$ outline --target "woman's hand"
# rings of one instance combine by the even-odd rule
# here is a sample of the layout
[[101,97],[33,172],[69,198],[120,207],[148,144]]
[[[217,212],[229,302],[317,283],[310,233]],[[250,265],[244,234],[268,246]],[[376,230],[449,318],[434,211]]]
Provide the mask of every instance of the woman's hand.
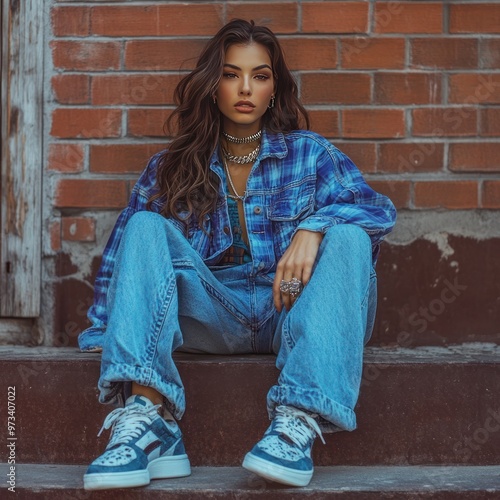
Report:
[[320,244],[323,238],[323,233],[302,230],[298,230],[294,236],[290,245],[278,263],[275,278],[273,285],[273,291],[274,305],[279,313],[282,309],[283,304],[288,312],[296,299],[289,294],[280,291],[280,284],[282,280],[289,281],[293,278],[300,280],[305,287],[310,279]]

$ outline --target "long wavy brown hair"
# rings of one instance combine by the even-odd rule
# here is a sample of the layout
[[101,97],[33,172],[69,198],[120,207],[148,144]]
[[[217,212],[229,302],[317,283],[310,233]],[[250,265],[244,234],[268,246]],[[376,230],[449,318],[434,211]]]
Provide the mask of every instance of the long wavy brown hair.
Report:
[[207,43],[198,60],[195,69],[181,79],[174,92],[174,101],[177,106],[165,124],[166,133],[175,136],[167,151],[159,158],[157,174],[157,192],[149,199],[149,205],[156,199],[163,201],[162,214],[185,222],[194,216],[202,229],[205,216],[214,211],[218,196],[218,177],[209,167],[211,157],[218,146],[222,120],[222,115],[213,100],[222,75],[226,51],[233,44],[246,45],[254,42],[263,45],[269,53],[275,80],[275,106],[268,109],[262,118],[262,125],[270,133],[287,132],[301,128],[309,128],[308,113],[299,101],[297,86],[286,64],[282,49],[276,37],[269,28],[236,18],[228,23]]

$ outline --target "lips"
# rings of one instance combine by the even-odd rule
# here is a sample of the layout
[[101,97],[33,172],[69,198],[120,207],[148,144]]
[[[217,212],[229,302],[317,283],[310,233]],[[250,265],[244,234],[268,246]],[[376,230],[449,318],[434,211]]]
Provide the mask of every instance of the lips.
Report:
[[255,108],[255,106],[252,102],[248,101],[240,101],[235,104],[235,107],[244,107]]
[[255,107],[255,106],[252,102],[248,101],[238,101],[240,102],[236,103],[234,107],[237,112],[247,114],[252,113]]

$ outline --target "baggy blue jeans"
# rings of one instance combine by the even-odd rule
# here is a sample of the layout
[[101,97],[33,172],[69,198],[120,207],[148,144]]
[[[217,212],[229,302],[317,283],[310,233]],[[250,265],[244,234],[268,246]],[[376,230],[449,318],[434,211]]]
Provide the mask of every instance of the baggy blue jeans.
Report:
[[170,221],[159,214],[143,211],[133,215],[125,227],[108,293],[108,322],[104,339],[99,387],[101,403],[121,404],[129,394],[132,381],[154,388],[164,396],[166,407],[179,420],[185,411],[185,396],[182,382],[172,357],[174,351],[221,354],[275,353],[280,374],[277,384],[270,388],[267,399],[268,415],[273,418],[276,405],[289,405],[316,414],[322,431],[354,430],[356,426],[354,407],[358,398],[362,372],[363,350],[372,333],[376,304],[376,275],[372,266],[370,238],[360,227],[346,224],[334,226],[326,232],[320,247],[311,279],[290,310],[278,313],[273,305],[272,288],[274,274],[260,274],[251,263],[229,267],[208,267],[182,234]]

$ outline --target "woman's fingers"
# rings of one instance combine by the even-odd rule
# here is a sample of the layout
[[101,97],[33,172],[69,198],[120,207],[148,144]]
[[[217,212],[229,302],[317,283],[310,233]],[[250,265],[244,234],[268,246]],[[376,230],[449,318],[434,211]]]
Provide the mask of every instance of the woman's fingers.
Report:
[[[300,279],[301,273],[300,268],[295,268],[295,270],[286,272],[285,275],[285,280],[289,289],[290,284],[294,278],[301,280]],[[293,304],[293,298],[288,289],[286,292],[282,292],[282,300],[285,307],[288,312]]]
[[304,287],[309,282],[316,257],[323,235],[319,233],[302,230],[297,232],[291,243],[278,264],[273,287],[273,298],[276,309],[281,312],[283,306],[289,311],[298,296],[290,293],[287,289],[294,278],[300,281]]
[[281,295],[282,293],[280,288],[283,280],[283,273],[278,266],[275,276],[273,287],[273,299],[274,305],[278,312],[281,312],[282,308],[282,302]]
[[297,297],[293,292],[297,290],[297,281],[302,284],[304,269],[300,261],[295,261],[292,256],[288,256],[288,258],[282,260],[278,268],[275,279],[274,302],[278,311],[281,311],[282,305],[289,311]]

